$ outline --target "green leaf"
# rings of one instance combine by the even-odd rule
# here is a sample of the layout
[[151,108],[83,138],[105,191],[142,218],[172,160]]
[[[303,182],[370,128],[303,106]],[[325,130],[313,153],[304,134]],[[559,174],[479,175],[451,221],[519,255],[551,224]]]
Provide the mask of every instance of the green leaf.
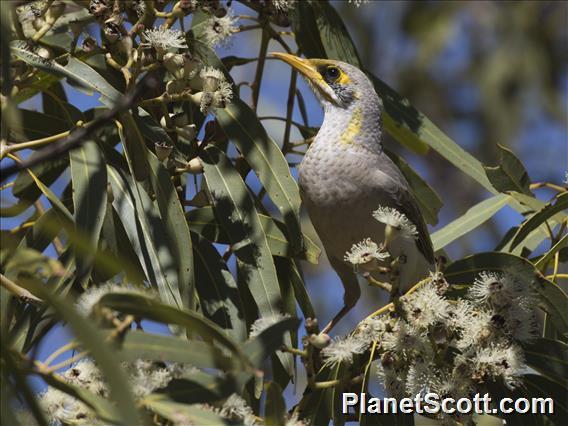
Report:
[[524,282],[530,283],[534,290],[539,296],[539,307],[546,312],[558,331],[563,335],[568,332],[568,299],[565,293],[558,285],[545,279],[529,260],[508,253],[496,252],[487,252],[473,255],[451,263],[444,272],[445,276],[449,283],[459,285],[471,285],[480,272],[487,271],[504,271],[516,275]]
[[511,244],[510,249],[514,249],[519,244],[533,231],[552,217],[558,213],[568,209],[568,193],[565,192],[557,197],[555,204],[548,204],[542,209],[532,216],[520,226]]
[[243,312],[243,305],[237,285],[231,273],[215,248],[209,241],[197,234],[192,233],[195,267],[196,285],[201,309],[206,317],[223,329],[225,333],[236,341],[247,340],[247,329]]
[[173,424],[182,422],[186,424],[195,425],[211,426],[222,425],[232,425],[235,424],[218,415],[211,410],[207,410],[195,405],[191,405],[179,403],[167,400],[157,400],[149,399],[144,404],[145,408],[171,421]]
[[125,424],[140,424],[141,418],[130,390],[130,386],[125,373],[115,358],[111,349],[105,342],[102,334],[91,321],[77,313],[72,303],[52,294],[46,286],[35,282],[28,281],[28,289],[37,296],[46,301],[63,321],[67,322],[76,338],[81,342],[84,349],[89,351],[90,355],[98,366],[110,388],[110,397],[120,408],[118,415]]
[[258,176],[268,195],[279,210],[288,229],[289,241],[295,252],[301,250],[302,238],[299,211],[301,203],[298,186],[292,177],[286,160],[279,147],[267,134],[253,111],[241,99],[235,99],[226,108],[217,110],[216,119],[231,142],[235,144],[248,163]]
[[532,374],[523,375],[523,383],[527,390],[527,393],[530,398],[552,398],[553,402],[554,413],[548,414],[547,415],[553,422],[555,424],[563,424],[568,416],[568,403],[566,400],[566,386],[561,386],[545,377]]
[[341,60],[360,67],[361,62],[359,56],[352,40],[341,18],[335,9],[326,1],[317,1],[311,0],[310,3],[313,9],[319,34],[326,54],[328,58]]
[[168,246],[177,267],[177,283],[184,305],[192,311],[196,308],[192,242],[187,221],[186,221],[183,208],[171,179],[171,176],[153,153],[147,153],[150,166],[150,181],[155,194],[157,203],[166,232],[166,236],[169,243]]
[[316,23],[316,18],[314,10],[310,2],[306,1],[297,2],[295,9],[294,7],[290,14],[290,21],[292,29],[294,32],[296,41],[303,54],[307,57],[318,58],[324,58],[326,54]]
[[174,306],[183,307],[182,297],[179,289],[175,264],[166,236],[166,231],[160,218],[158,210],[140,184],[130,177],[119,166],[113,167],[119,162],[110,157],[113,152],[107,152],[108,174],[113,193],[113,205],[118,214],[134,250],[138,254],[141,264],[150,283],[156,285],[163,301]]
[[498,194],[477,204],[469,209],[461,216],[439,230],[432,234],[432,239],[434,250],[436,251],[443,248],[452,242],[481,225],[503,208],[510,201],[510,196],[503,194]]
[[526,170],[518,158],[514,155],[512,151],[498,143],[498,147],[501,153],[501,161],[499,166],[491,167],[484,166],[487,177],[495,189],[500,192],[514,191],[532,196],[530,189],[530,179]]
[[152,407],[156,402],[173,401],[186,404],[209,403],[216,401],[229,396],[237,390],[237,381],[230,376],[226,377],[218,376],[213,376],[200,371],[193,373],[188,377],[181,379],[174,379],[164,388],[147,396],[141,401],[142,405]]
[[209,320],[191,311],[184,311],[142,295],[127,293],[123,294],[117,293],[112,294],[107,294],[100,299],[98,304],[124,313],[133,315],[168,324],[175,324],[183,327],[187,330],[189,334],[198,333],[205,341],[216,341],[231,351],[233,355],[245,365],[250,363],[239,346],[236,342],[226,336],[222,329]]
[[140,131],[130,112],[127,112],[120,115],[120,126],[117,122],[118,133],[126,154],[127,161],[133,175],[137,181],[144,181],[148,177],[150,166],[149,168],[148,151],[146,148],[144,140]]
[[[285,226],[282,222],[264,214],[259,213],[258,215],[263,229],[265,233],[270,250],[273,256],[292,257],[299,259],[306,260],[313,264],[317,264],[321,251],[319,247],[308,237],[304,234],[302,234],[304,250],[298,254],[294,254],[291,249],[288,239],[288,232]],[[211,241],[223,244],[229,244],[229,238],[223,230],[221,226],[216,221],[212,207],[208,206],[203,208],[194,209],[186,213],[186,217],[190,223],[192,230],[199,233]]]
[[266,328],[255,337],[246,342],[243,347],[243,351],[254,366],[260,369],[264,360],[271,354],[279,349],[285,342],[285,336],[289,330],[297,329],[300,323],[300,321],[296,318],[286,318]]
[[117,354],[122,361],[134,361],[138,359],[144,359],[168,362],[177,362],[184,363],[201,368],[215,368],[227,371],[240,365],[226,355],[218,348],[209,343],[196,340],[187,340],[171,336],[152,334],[140,331],[129,331],[120,342]]
[[[75,224],[78,232],[86,237],[89,244],[92,248],[92,253],[96,253],[100,232],[103,224],[107,201],[107,173],[104,159],[95,141],[83,142],[80,147],[70,152],[70,163],[73,197]],[[86,257],[77,255],[77,275],[79,280],[87,279],[93,264],[93,256]]]
[[[246,283],[254,299],[261,316],[274,316],[281,312],[282,306],[281,294],[271,253],[250,193],[238,172],[234,169],[223,153],[214,146],[208,146],[202,151],[201,155],[209,196],[214,207],[216,216],[227,232],[236,255],[241,263],[241,271],[245,276]],[[290,375],[293,369],[291,357],[286,354],[280,354],[281,359]]]
[[268,382],[265,387],[266,393],[264,416],[264,424],[267,426],[284,426],[286,422],[286,405],[282,394],[283,392],[280,386],[274,382]]
[[393,152],[385,149],[385,152],[401,171],[413,190],[414,195],[418,203],[426,222],[432,225],[436,225],[438,222],[438,215],[439,211],[443,205],[443,203],[438,194],[413,170],[407,162]]
[[280,282],[289,281],[293,289],[294,295],[303,314],[304,318],[316,318],[315,312],[306,288],[303,275],[297,261],[287,258],[276,258],[275,263],[279,279]]
[[560,341],[543,338],[539,338],[534,341],[524,345],[524,354],[527,365],[531,367],[546,377],[562,386],[567,387],[568,373],[568,345]]
[[[344,424],[345,420],[345,416],[341,414],[341,397],[342,385],[332,387],[328,387],[321,389],[312,389],[304,395],[301,402],[300,418],[315,426],[327,426],[333,417],[334,424]],[[323,382],[342,379],[348,373],[349,367],[341,363],[335,364],[326,364],[317,374],[315,378],[315,382]]]
[[543,272],[548,263],[556,254],[558,252],[564,247],[568,246],[568,234],[566,234],[547,252],[535,263],[535,267],[536,267]]
[[100,101],[108,107],[112,107],[121,94],[100,75],[91,67],[84,62],[72,56],[64,56],[57,59],[61,61],[67,60],[67,64],[61,65],[58,61],[45,59],[31,51],[27,44],[23,41],[19,40],[14,40],[10,45],[12,52],[20,59],[32,66],[58,77],[66,77],[85,88],[93,90],[101,94]]

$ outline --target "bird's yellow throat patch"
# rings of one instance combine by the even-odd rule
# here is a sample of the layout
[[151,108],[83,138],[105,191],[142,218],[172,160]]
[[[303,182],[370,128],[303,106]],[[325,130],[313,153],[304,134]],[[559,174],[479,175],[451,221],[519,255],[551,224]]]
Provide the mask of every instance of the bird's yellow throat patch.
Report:
[[345,145],[352,144],[355,138],[360,132],[362,124],[362,117],[361,110],[358,106],[353,112],[352,116],[348,124],[347,129],[343,133],[340,139],[340,142]]

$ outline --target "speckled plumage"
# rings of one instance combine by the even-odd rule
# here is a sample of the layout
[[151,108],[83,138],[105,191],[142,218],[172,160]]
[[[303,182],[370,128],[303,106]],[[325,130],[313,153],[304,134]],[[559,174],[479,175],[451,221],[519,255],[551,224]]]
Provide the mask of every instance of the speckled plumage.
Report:
[[380,206],[393,207],[405,214],[418,229],[418,241],[407,242],[405,247],[396,242],[390,247],[391,254],[396,257],[404,252],[408,260],[401,270],[401,289],[405,290],[428,274],[434,261],[431,244],[427,229],[407,181],[396,166],[383,151],[381,140],[381,103],[369,79],[356,67],[337,61],[309,60],[316,63],[334,63],[348,76],[349,83],[331,89],[344,91],[338,96],[339,102],[331,102],[314,86],[315,92],[324,108],[325,115],[323,124],[306,154],[299,168],[299,182],[303,201],[332,266],[340,277],[345,288],[345,305],[349,307],[355,304],[360,294],[359,286],[352,266],[343,260],[345,253],[354,244],[368,237],[379,243],[384,240],[384,225],[373,219],[372,212]]

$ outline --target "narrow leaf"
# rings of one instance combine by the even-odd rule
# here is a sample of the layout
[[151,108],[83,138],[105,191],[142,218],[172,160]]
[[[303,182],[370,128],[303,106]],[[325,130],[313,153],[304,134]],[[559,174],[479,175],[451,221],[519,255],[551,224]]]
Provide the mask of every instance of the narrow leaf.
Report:
[[518,158],[514,155],[512,151],[498,143],[498,147],[501,153],[501,161],[499,166],[493,167],[484,167],[488,178],[495,189],[500,192],[514,191],[532,196],[529,186],[530,184],[530,179],[525,168]]
[[[100,232],[103,224],[107,200],[107,172],[102,154],[95,141],[86,141],[78,148],[70,153],[71,181],[72,179],[75,225],[78,232],[85,236],[92,249],[92,253],[96,253]],[[77,256],[77,273],[79,281],[88,277],[93,263],[93,257]]]
[[205,316],[222,328],[227,335],[238,341],[246,340],[247,330],[243,311],[243,307],[238,288],[231,273],[215,248],[209,241],[197,234],[192,233],[195,264],[196,285],[201,308]]
[[510,249],[514,249],[519,244],[533,231],[552,217],[558,213],[568,209],[568,193],[565,192],[557,197],[555,204],[548,204],[542,209],[529,218],[528,220],[521,225],[512,241]]
[[505,194],[498,194],[473,206],[461,216],[450,223],[441,229],[432,234],[432,238],[433,246],[435,251],[441,249],[484,223],[504,207],[509,201],[510,197]]
[[[303,245],[303,249],[301,253],[294,254],[290,246],[287,229],[282,222],[269,216],[259,213],[258,215],[263,229],[265,233],[270,250],[273,256],[292,257],[299,259],[306,260],[313,264],[317,264],[321,251],[319,247],[306,235],[302,233]],[[208,206],[189,211],[186,215],[193,231],[197,232],[211,241],[223,244],[229,244],[229,239],[219,223],[216,221],[212,207]]]
[[245,158],[248,163],[258,176],[268,195],[281,213],[288,230],[291,244],[295,251],[300,251],[302,242],[300,219],[299,220],[300,197],[298,187],[290,172],[287,162],[279,147],[267,134],[254,113],[243,101],[236,99],[224,109],[219,109],[216,114],[217,120],[232,143],[234,143]]

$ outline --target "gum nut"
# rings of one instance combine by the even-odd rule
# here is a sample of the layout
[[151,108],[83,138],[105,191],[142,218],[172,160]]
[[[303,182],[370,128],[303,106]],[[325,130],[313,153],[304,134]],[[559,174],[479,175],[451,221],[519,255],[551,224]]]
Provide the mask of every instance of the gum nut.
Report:
[[179,94],[185,90],[186,86],[185,82],[182,80],[171,80],[173,81],[169,81],[166,85],[166,93],[169,95]]
[[163,58],[163,62],[165,67],[171,74],[175,74],[178,71],[183,68],[184,64],[184,59],[183,55],[169,52],[165,54]]
[[314,334],[310,335],[309,339],[309,343],[313,346],[319,349],[322,349],[326,347],[330,344],[331,340],[330,336],[329,335],[320,333],[321,334]]
[[188,125],[189,123],[189,117],[187,113],[185,112],[181,112],[172,116],[172,120],[175,127],[183,127]]
[[51,50],[51,49],[45,47],[41,47],[36,51],[37,55],[43,58],[47,59],[51,59],[53,58],[53,54]]
[[187,171],[192,174],[199,174],[203,172],[203,166],[200,159],[198,158],[192,158],[188,163],[187,167]]

